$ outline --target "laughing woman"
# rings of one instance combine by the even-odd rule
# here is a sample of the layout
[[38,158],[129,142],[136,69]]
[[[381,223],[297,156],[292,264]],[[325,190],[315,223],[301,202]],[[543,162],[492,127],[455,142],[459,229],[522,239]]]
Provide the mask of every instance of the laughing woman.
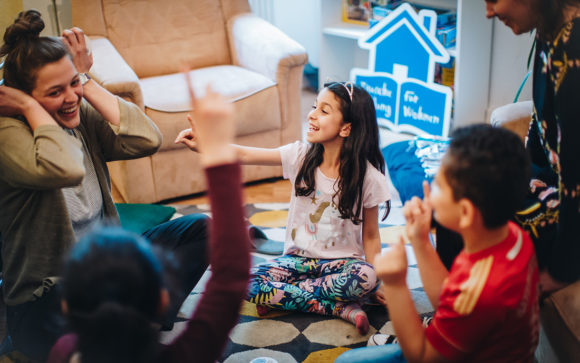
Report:
[[[58,284],[58,277],[63,256],[82,235],[104,219],[118,222],[118,216],[112,199],[106,161],[136,158],[154,153],[162,143],[159,130],[139,108],[112,95],[87,76],[93,59],[86,46],[83,32],[77,28],[64,31],[61,38],[39,37],[44,25],[39,12],[30,10],[21,13],[6,30],[0,53],[0,58],[5,56],[4,85],[0,86],[0,233],[3,281],[3,297],[7,307],[7,329],[14,348],[30,358],[45,360],[50,348],[63,331]],[[183,290],[191,289],[205,268],[205,218],[193,217],[166,223],[145,233],[152,243],[167,244],[179,254],[181,248],[192,262],[184,273]]]

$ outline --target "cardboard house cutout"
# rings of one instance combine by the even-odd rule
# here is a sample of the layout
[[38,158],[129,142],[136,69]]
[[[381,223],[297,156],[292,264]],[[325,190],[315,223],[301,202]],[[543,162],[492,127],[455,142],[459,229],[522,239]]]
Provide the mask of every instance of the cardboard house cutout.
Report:
[[448,87],[434,83],[435,63],[449,63],[450,56],[435,36],[437,16],[433,10],[422,10],[417,14],[410,4],[404,3],[379,22],[358,40],[359,47],[370,50],[368,69],[355,68],[351,70],[350,79],[363,88],[373,97],[379,123],[395,131],[404,131],[418,135],[447,137],[449,132],[452,96],[452,90]]

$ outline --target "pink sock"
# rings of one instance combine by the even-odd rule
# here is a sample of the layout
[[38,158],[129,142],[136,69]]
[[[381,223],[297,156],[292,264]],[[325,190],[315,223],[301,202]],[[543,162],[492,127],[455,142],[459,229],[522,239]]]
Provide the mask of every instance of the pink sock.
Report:
[[261,317],[267,315],[271,310],[271,308],[265,305],[256,305],[257,314]]
[[352,323],[356,326],[358,332],[362,335],[367,335],[369,328],[369,323],[368,318],[366,314],[361,308],[358,304],[354,303],[349,304],[341,303],[337,303],[335,309],[336,315],[340,316],[343,319]]
[[363,311],[362,311],[356,315],[355,318],[355,325],[359,334],[364,335],[368,334],[369,328],[369,323],[368,318],[365,312]]

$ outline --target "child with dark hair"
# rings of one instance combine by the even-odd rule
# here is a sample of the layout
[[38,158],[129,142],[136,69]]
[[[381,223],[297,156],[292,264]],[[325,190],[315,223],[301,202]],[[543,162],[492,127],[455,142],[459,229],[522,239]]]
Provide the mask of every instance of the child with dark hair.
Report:
[[[355,324],[360,334],[366,334],[369,326],[366,314],[359,305],[368,295],[376,291],[379,282],[369,259],[380,252],[380,238],[378,228],[379,203],[387,202],[387,215],[389,194],[384,173],[384,162],[379,146],[378,128],[373,100],[367,92],[357,85],[336,82],[325,85],[318,95],[312,110],[308,115],[309,127],[306,138],[310,144],[299,142],[272,149],[260,149],[235,145],[241,163],[248,164],[282,165],[284,177],[289,179],[294,187],[291,198],[286,234],[284,255],[252,269],[248,300],[258,305],[258,314],[265,314],[271,308],[309,312],[340,317]],[[194,127],[181,132],[176,141],[196,149],[196,133]]]
[[[529,158],[519,137],[507,130],[484,125],[475,125],[459,129],[455,132],[430,190],[428,184],[424,184],[424,201],[416,197],[406,203],[403,210],[407,223],[399,244],[395,244],[384,254],[375,258],[375,268],[384,285],[386,303],[399,343],[356,349],[345,353],[335,362],[441,362],[452,361],[475,362],[532,362],[538,339],[538,269],[533,245],[528,235],[509,219],[524,202],[530,171]],[[436,312],[431,323],[424,331],[406,284],[407,262],[403,239],[408,239],[413,247],[425,291]],[[459,233],[465,241],[465,246],[448,273],[429,240],[432,212],[435,219],[443,226]]]
[[166,347],[158,344],[158,329],[152,323],[163,316],[163,312],[170,303],[160,262],[154,255],[149,243],[139,236],[118,229],[108,228],[88,234],[73,249],[65,265],[63,276],[63,307],[73,333],[62,337],[52,349],[48,363],[74,363],[121,362],[125,363],[170,362],[214,362],[219,358],[227,340],[228,334],[237,321],[239,309],[246,293],[250,262],[249,251],[250,243],[242,205],[240,168],[234,151],[228,143],[233,139],[232,105],[226,103],[222,97],[208,90],[207,96],[194,102],[200,148],[203,152],[201,159],[206,174],[213,220],[210,224],[210,261],[212,273],[201,300],[183,333]]

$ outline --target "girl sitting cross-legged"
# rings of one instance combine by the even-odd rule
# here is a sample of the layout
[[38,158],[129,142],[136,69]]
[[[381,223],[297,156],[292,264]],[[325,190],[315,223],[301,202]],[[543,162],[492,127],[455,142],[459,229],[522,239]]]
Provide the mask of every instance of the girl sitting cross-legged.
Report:
[[[257,304],[259,314],[264,315],[271,309],[294,310],[336,316],[355,324],[359,333],[366,334],[369,326],[366,314],[359,304],[376,291],[379,282],[370,261],[381,251],[378,224],[379,203],[387,202],[385,217],[389,210],[389,194],[384,173],[384,160],[380,151],[378,129],[373,101],[366,91],[351,83],[328,83],[318,95],[314,106],[308,116],[309,128],[307,134],[308,144],[297,142],[273,149],[269,149],[235,146],[241,164],[282,165],[284,177],[289,179],[293,185],[286,232],[284,255],[252,268],[247,300]],[[188,118],[193,128],[182,131],[175,141],[196,150],[196,138],[195,119]],[[381,301],[383,296],[380,292],[377,297]]]

